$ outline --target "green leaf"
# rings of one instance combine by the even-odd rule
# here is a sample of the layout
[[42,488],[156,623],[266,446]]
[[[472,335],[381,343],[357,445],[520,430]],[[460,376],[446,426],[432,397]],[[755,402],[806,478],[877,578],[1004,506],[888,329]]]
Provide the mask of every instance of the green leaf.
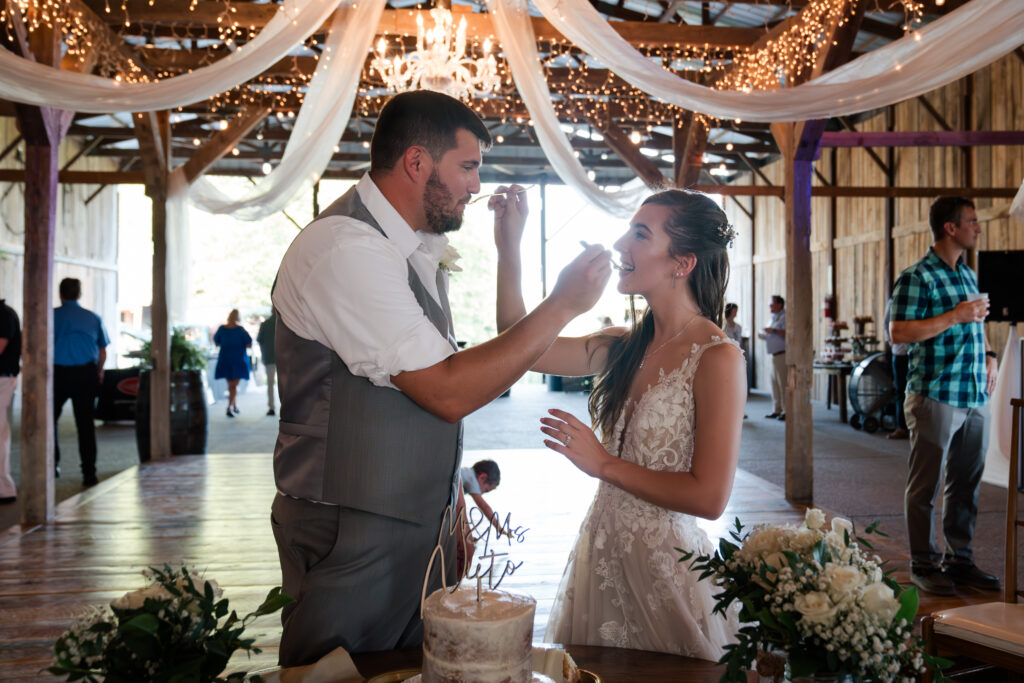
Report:
[[900,608],[894,617],[894,623],[898,623],[901,619],[905,619],[908,623],[912,623],[917,611],[919,602],[919,598],[916,587],[911,586],[898,595],[898,600],[900,604]]
[[288,604],[295,602],[294,598],[284,593],[281,587],[279,586],[271,589],[264,601],[255,611],[246,617],[246,621],[251,617],[256,617],[274,613]]
[[155,635],[159,629],[160,621],[155,615],[148,613],[141,613],[120,625],[120,630],[123,632],[129,630],[136,630],[144,632],[151,635]]

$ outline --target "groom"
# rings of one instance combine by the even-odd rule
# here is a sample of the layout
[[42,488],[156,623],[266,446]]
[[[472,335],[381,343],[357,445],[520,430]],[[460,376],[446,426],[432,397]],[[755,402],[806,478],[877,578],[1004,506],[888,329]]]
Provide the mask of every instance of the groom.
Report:
[[[272,298],[279,317],[276,338],[281,418],[273,465],[278,490],[271,519],[281,561],[284,591],[297,600],[284,609],[280,657],[283,667],[311,663],[339,645],[353,652],[411,648],[422,642],[419,600],[431,552],[441,537],[449,573],[455,558],[454,542],[441,520],[446,506],[454,506],[461,456],[461,419],[499,396],[533,365],[565,324],[594,305],[610,275],[609,252],[590,247],[563,270],[551,296],[500,337],[458,352],[447,295],[448,277],[442,261],[448,242],[444,233],[460,228],[465,205],[480,190],[479,167],[491,135],[474,112],[457,100],[435,92],[418,91],[397,95],[382,108],[371,143],[369,173],[297,235],[282,261]],[[526,220],[525,195],[509,197],[496,229]],[[440,569],[436,561],[428,591],[440,586]]]

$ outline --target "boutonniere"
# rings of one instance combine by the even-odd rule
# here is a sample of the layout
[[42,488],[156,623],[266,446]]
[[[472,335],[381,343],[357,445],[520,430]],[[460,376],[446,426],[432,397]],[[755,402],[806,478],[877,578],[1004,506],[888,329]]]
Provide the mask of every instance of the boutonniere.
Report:
[[448,244],[439,262],[439,267],[448,273],[459,272],[463,270],[457,263],[461,257],[457,250],[450,244]]

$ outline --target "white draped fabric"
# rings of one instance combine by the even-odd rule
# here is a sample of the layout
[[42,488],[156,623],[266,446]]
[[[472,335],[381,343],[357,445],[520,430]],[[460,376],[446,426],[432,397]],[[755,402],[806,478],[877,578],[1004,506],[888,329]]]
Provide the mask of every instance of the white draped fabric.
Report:
[[[858,112],[901,101],[972,73],[1018,46],[1024,33],[1024,0],[974,0],[918,31],[800,86],[773,91],[723,92],[686,81],[644,57],[617,34],[586,0],[533,0],[545,16],[573,42],[636,87],[687,109],[720,117],[762,121],[801,120]],[[0,97],[35,105],[52,105],[83,112],[142,111],[173,108],[211,97],[254,77],[289,52],[328,18],[340,0],[286,0],[281,10],[253,40],[215,64],[156,83],[135,84],[49,68],[0,49]],[[343,0],[332,26],[328,47],[313,79],[281,164],[245,197],[226,198],[205,180],[192,189],[191,200],[208,211],[233,214],[242,219],[258,219],[282,208],[286,201],[323,173],[350,115],[361,70],[383,7],[383,0]],[[559,177],[601,208],[618,216],[628,213],[637,195],[626,191],[604,192],[590,181],[558,126],[522,0],[487,0],[514,77],[534,121],[540,143]]]
[[1024,222],[1024,181],[1022,181],[1021,187],[1020,187],[1011,204],[1010,211],[1011,216],[1012,216],[1019,221]]
[[635,87],[682,108],[722,118],[739,118],[751,121],[801,121],[851,114],[892,104],[929,91],[974,72],[1020,46],[1024,37],[1024,0],[974,0],[908,36],[866,54],[822,76],[795,87],[769,91],[718,91],[683,79],[644,56],[616,33],[587,0],[532,0],[544,16],[572,42]]
[[989,442],[982,481],[1005,488],[1008,484],[1009,460],[1011,454],[1012,416],[1010,399],[1021,396],[1022,362],[1017,328],[1024,325],[1011,325],[1001,359],[996,385],[990,400]]
[[198,179],[193,185],[190,197],[194,204],[211,213],[228,213],[242,220],[258,220],[279,210],[318,179],[329,163],[336,142],[340,140],[350,118],[365,57],[369,50],[375,33],[366,26],[377,27],[386,0],[343,0],[336,11],[324,50],[310,84],[281,161],[272,173],[260,179],[245,197],[228,197],[205,178]]
[[614,216],[627,217],[634,211],[642,193],[646,192],[646,188],[639,187],[611,192],[604,191],[590,180],[561,129],[551,101],[551,97],[536,47],[536,41],[525,0],[487,0],[495,30],[519,92],[531,116],[539,142],[550,164],[562,181],[573,188],[595,206]]
[[281,8],[254,39],[215,63],[178,76],[151,83],[132,83],[71,71],[56,69],[23,58],[0,48],[0,97],[13,101],[42,106],[54,106],[79,112],[102,113],[125,111],[148,111],[170,109],[204,100],[254,78],[287,55],[308,36],[329,19],[339,0],[285,0]]

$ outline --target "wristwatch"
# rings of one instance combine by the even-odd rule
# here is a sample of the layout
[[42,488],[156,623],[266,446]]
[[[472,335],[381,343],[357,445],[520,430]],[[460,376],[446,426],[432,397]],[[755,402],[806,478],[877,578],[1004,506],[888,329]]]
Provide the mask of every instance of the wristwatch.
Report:
[[996,359],[998,359],[998,354],[995,352],[991,350],[987,350],[985,353],[986,356]]

